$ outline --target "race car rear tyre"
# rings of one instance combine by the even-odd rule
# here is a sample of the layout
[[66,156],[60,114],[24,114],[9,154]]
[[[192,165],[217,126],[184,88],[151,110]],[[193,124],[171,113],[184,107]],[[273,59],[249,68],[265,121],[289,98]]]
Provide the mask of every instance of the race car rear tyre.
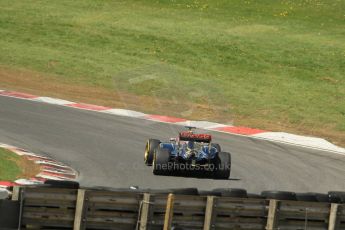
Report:
[[154,153],[157,148],[161,142],[159,141],[161,140],[153,139],[149,139],[146,144],[144,157],[144,161],[146,165],[151,166],[153,161],[154,155]]
[[167,175],[169,172],[170,171],[168,167],[169,167],[169,159],[170,157],[169,150],[161,148],[157,148],[154,154],[153,163],[153,174],[156,175]]
[[216,143],[212,143],[211,146],[216,148],[218,153],[221,152],[221,148],[219,144]]
[[231,165],[231,157],[230,153],[224,152],[219,152],[218,155],[218,157],[215,164],[216,167],[215,168],[214,175],[216,179],[227,179],[230,177]]

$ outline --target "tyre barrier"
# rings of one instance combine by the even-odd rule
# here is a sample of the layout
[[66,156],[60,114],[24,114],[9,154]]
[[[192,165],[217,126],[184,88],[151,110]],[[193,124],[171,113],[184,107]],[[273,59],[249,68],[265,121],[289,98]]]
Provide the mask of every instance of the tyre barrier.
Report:
[[297,201],[301,201],[320,202],[331,202],[329,197],[328,194],[314,193],[308,192],[310,193],[297,193],[296,196]]
[[329,190],[328,195],[330,202],[335,203],[345,203],[345,192],[339,191],[330,191]]
[[261,192],[261,195],[267,199],[285,200],[297,200],[296,197],[296,193],[292,192],[284,191],[265,191]]
[[257,199],[265,199],[265,197],[261,196],[263,195],[252,193],[248,193],[247,196],[248,198]]
[[[163,189],[142,189],[134,187],[128,188],[95,187],[89,188],[67,188],[68,186],[77,187],[80,185],[60,182],[61,188],[55,183],[47,184],[36,186],[15,187],[13,191],[13,201],[9,204],[0,205],[0,213],[5,213],[10,204],[19,206],[22,211],[16,226],[12,222],[11,227],[23,229],[99,229],[107,230],[116,229],[199,229],[304,229],[306,225],[311,229],[327,229],[332,230],[345,229],[345,212],[344,192],[332,191],[328,194],[310,193],[296,193],[284,191],[263,191],[261,195],[249,193],[244,189],[238,188],[220,188],[209,191],[199,191],[195,188]],[[344,204],[340,204],[325,202],[319,202],[329,197]]]
[[244,198],[248,198],[247,193],[248,192],[244,189],[236,188],[216,188],[218,189],[213,189],[214,192],[220,192],[221,196],[224,197],[231,197]]
[[75,181],[71,181],[63,180],[64,181],[57,180],[53,180],[49,179],[45,181],[44,184],[51,187],[62,188],[79,189],[79,183]]
[[219,197],[223,195],[222,194],[220,191],[214,191],[200,190],[199,193],[200,196],[215,196]]
[[6,230],[17,229],[18,229],[18,224],[20,212],[20,203],[15,201],[9,200],[1,200],[0,198],[0,229]]
[[[141,189],[136,186],[132,186],[131,188],[117,188],[102,186],[93,186],[95,187],[80,188],[87,189],[98,190],[102,191],[123,192],[141,193],[162,194],[190,195],[208,196],[240,198],[263,199],[289,200],[293,201],[316,202],[332,203],[345,204],[345,191],[329,191],[327,194],[310,192],[304,193],[297,193],[286,191],[269,190],[261,192],[261,194],[249,193],[244,189],[240,188],[218,188],[211,190],[199,190],[196,188],[184,188],[162,189]],[[78,189],[81,187],[77,181],[59,180],[51,180],[47,179],[43,184],[35,185],[35,187],[48,187],[55,188]],[[10,198],[13,186],[5,188],[0,188],[0,200]]]
[[171,193],[173,194],[180,195],[199,195],[198,189],[196,188],[181,188],[177,189],[171,189]]

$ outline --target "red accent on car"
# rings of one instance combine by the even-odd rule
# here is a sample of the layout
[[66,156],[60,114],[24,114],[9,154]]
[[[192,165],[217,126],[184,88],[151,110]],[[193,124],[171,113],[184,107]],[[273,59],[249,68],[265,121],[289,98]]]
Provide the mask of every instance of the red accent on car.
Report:
[[179,139],[182,141],[188,141],[205,142],[211,142],[212,138],[212,136],[208,134],[196,134],[186,131],[185,132],[181,132],[179,135]]

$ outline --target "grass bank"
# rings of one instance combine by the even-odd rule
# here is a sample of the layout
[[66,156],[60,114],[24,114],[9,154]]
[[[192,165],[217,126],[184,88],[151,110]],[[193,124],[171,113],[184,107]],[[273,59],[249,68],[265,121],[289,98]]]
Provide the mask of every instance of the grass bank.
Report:
[[19,178],[28,178],[32,177],[37,174],[39,170],[38,166],[33,163],[34,162],[29,161],[24,158],[17,155],[8,150],[1,148],[0,149],[0,180],[13,181]]
[[11,89],[18,89],[107,105],[116,105],[148,112],[162,113],[196,119],[209,119],[270,130],[285,131],[321,136],[345,146],[345,14],[345,2],[338,0],[268,0],[256,1],[225,0],[209,1],[203,0],[183,1],[179,0],[104,1],[87,0],[63,1],[16,1],[2,0],[0,4],[0,86]]

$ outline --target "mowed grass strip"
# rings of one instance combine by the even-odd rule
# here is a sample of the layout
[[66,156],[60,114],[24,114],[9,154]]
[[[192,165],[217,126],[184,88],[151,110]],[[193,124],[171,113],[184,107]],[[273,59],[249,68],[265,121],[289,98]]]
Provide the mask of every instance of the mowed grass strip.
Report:
[[17,162],[21,159],[20,158],[18,155],[14,154],[11,152],[2,148],[0,148],[0,180],[7,180],[12,181],[18,178],[18,177],[21,173],[21,170],[16,162]]
[[10,151],[2,148],[0,148],[0,180],[13,181],[19,178],[29,178],[35,175],[39,172],[39,166],[35,164],[31,161],[26,160],[25,157],[21,157]]
[[[16,1],[2,0],[0,4],[0,64],[7,69],[22,71],[32,71],[42,75],[40,84],[30,85],[30,74],[19,75],[20,80],[10,81],[6,74],[1,75],[0,87],[17,88],[24,79],[28,85],[20,88],[40,92],[45,91],[45,84],[63,84],[67,87],[51,87],[51,95],[71,96],[74,85],[87,92],[90,88],[107,93],[89,94],[88,99],[108,105],[114,100],[120,100],[124,108],[137,108],[130,95],[141,99],[141,111],[170,114],[175,116],[202,119],[211,119],[264,129],[322,136],[339,143],[345,144],[345,10],[345,1],[335,0],[282,0],[242,1],[238,0],[148,1],[97,1],[93,0],[57,1]],[[117,98],[109,98],[110,92],[117,94]]]

